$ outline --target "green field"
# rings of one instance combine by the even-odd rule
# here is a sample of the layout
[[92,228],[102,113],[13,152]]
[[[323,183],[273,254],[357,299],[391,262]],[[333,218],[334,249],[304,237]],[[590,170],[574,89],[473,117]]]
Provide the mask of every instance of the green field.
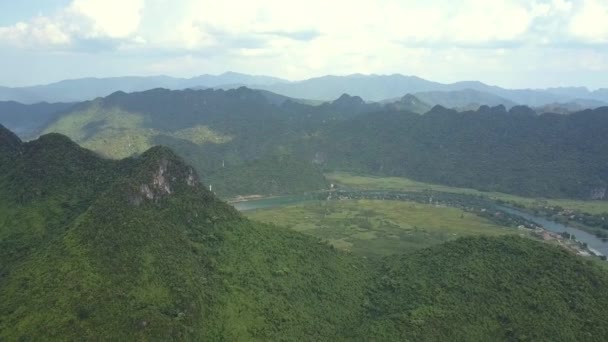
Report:
[[517,234],[521,232],[516,229],[499,226],[487,220],[455,208],[439,207],[411,202],[397,201],[362,200],[322,202],[246,212],[244,213],[254,220],[281,225],[326,240],[337,248],[368,256],[384,256],[422,248],[452,240],[464,236]]
[[325,174],[326,178],[333,183],[351,188],[363,190],[383,190],[414,191],[435,190],[433,191],[456,193],[475,195],[482,195],[492,199],[515,203],[528,207],[543,206],[547,205],[552,206],[560,206],[566,209],[577,210],[593,214],[608,213],[608,201],[589,201],[565,199],[556,199],[530,198],[496,192],[483,192],[478,190],[467,188],[462,188],[419,182],[407,178],[397,177],[387,177],[365,176],[344,172],[334,172]]

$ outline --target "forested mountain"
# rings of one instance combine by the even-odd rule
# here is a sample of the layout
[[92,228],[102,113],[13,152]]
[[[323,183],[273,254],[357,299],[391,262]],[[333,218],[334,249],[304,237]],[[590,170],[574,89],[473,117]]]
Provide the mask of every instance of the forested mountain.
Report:
[[462,340],[602,340],[608,333],[604,320],[608,312],[608,277],[604,271],[556,247],[521,238],[468,238],[405,255],[376,260],[345,254],[313,238],[283,228],[250,222],[228,205],[218,200],[198,179],[195,171],[165,147],[155,147],[132,159],[105,160],[58,134],[48,134],[26,144],[5,128],[0,128],[0,243],[0,340],[229,340],[368,341],[439,340],[447,338]]
[[579,100],[581,99],[568,102],[556,103],[547,104],[543,106],[534,108],[537,113],[547,113],[566,114],[570,114],[582,111],[588,109],[593,109],[601,107],[606,106],[606,103],[604,102],[593,100]]
[[[476,111],[459,112],[438,106],[424,115],[402,111],[425,107],[424,103],[407,96],[393,104],[366,103],[359,97],[344,94],[334,101],[317,106],[307,105],[290,100],[276,101],[267,93],[244,88],[229,90],[196,90],[172,91],[160,89],[130,94],[121,92],[76,106],[45,128],[44,133],[57,132],[67,135],[84,146],[111,158],[121,158],[142,153],[155,144],[169,146],[194,166],[205,181],[216,185],[215,190],[222,196],[247,195],[236,190],[259,191],[263,194],[291,193],[324,188],[326,183],[319,171],[346,170],[380,175],[407,176],[417,180],[532,196],[606,199],[605,191],[608,185],[606,150],[608,146],[608,116],[606,107],[572,114],[567,116],[546,114],[538,115],[528,107],[514,106],[508,112],[503,105],[495,107],[482,106]],[[251,167],[246,173],[252,177],[239,177],[237,173],[246,171],[247,165]],[[256,182],[260,186],[254,186],[246,182]]]
[[[527,240],[512,237],[499,239],[487,238],[463,239],[426,249],[416,253],[387,258],[379,270],[370,294],[367,317],[360,329],[366,337],[360,340],[405,341],[549,341],[557,340],[572,341],[584,340],[599,341],[604,338],[594,325],[603,325],[603,318],[588,319],[587,310],[596,305],[595,300],[604,301],[608,295],[603,294],[595,298],[585,296],[586,288],[597,294],[602,291],[603,274],[586,275],[579,279],[572,274],[572,268],[577,268],[567,253],[558,253],[550,247]],[[552,291],[556,289],[578,288],[583,290],[558,294]],[[553,317],[555,307],[561,307],[560,314]],[[565,322],[564,327],[558,322]]]
[[605,199],[608,182],[608,156],[605,152],[608,146],[608,107],[584,111],[566,116],[553,114],[536,115],[529,107],[513,107],[509,112],[502,106],[492,108],[485,106],[476,111],[459,112],[438,106],[423,116],[405,112],[380,112],[359,116],[351,120],[338,123],[324,131],[322,139],[307,153],[310,157],[323,153],[327,169],[344,169],[381,175],[406,176],[418,180],[491,191],[499,191],[531,196],[566,197]]
[[[313,239],[284,230],[251,223],[216,198],[200,184],[194,171],[166,148],[153,148],[137,158],[119,161],[103,160],[58,134],[46,135],[35,141],[22,144],[2,128],[1,140],[10,139],[15,154],[2,150],[2,158],[11,158],[13,163],[0,175],[0,209],[3,218],[0,227],[2,261],[0,275],[0,339],[68,340],[73,339],[188,339],[201,340],[257,338],[262,339],[316,339],[335,336],[357,318],[365,277],[364,266],[359,259],[347,257]],[[327,312],[327,307],[342,308]]]
[[503,105],[508,108],[518,105],[515,102],[492,94],[465,88],[464,90],[454,91],[442,91],[420,92],[413,94],[419,99],[434,106],[439,105],[448,108],[461,109],[459,110],[473,109],[475,110],[482,105],[493,106]]
[[39,103],[30,105],[26,105],[12,101],[7,102],[0,102],[0,123],[22,137],[29,138],[33,137],[42,129],[51,122],[59,117],[60,113],[70,108],[73,104],[67,103]]
[[423,101],[417,96],[410,94],[406,94],[406,95],[396,100],[392,100],[384,101],[388,109],[396,111],[404,111],[416,113],[420,114],[424,114],[430,110],[433,106],[427,102]]
[[[48,126],[44,132],[57,132],[65,134],[84,146],[111,158],[121,158],[142,153],[152,146],[160,144],[170,147],[193,164],[204,180],[216,186],[215,191],[224,196],[244,194],[231,192],[230,189],[256,189],[263,190],[262,194],[283,194],[302,190],[302,180],[308,180],[306,188],[311,191],[325,188],[326,183],[320,171],[312,162],[293,156],[282,158],[286,153],[285,146],[289,146],[297,139],[308,133],[305,125],[298,127],[300,112],[290,114],[280,106],[275,105],[266,93],[244,88],[225,91],[212,89],[175,91],[159,89],[129,94],[118,92],[107,97],[79,104],[71,112]],[[252,162],[256,167],[248,171],[250,178],[244,178],[232,170],[242,170],[242,164]],[[332,103],[319,109],[326,113],[333,111]],[[318,108],[290,102],[290,106],[302,106],[313,109]],[[243,188],[242,182],[252,183]],[[284,176],[276,178],[277,172]],[[264,172],[273,169],[272,173]]]

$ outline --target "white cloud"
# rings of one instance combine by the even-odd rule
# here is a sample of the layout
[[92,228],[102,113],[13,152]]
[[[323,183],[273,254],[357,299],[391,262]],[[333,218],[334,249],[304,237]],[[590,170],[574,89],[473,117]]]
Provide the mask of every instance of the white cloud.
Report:
[[573,36],[591,43],[608,43],[608,3],[595,0],[585,0],[582,7],[574,16],[570,24],[570,29]]
[[571,2],[567,0],[553,0],[551,1],[552,9],[553,7],[556,11],[563,12],[569,12],[572,8],[572,2]]
[[122,38],[127,37],[136,32],[141,19],[140,15],[144,5],[144,0],[74,0],[69,7],[65,10],[67,16],[83,17],[89,20],[93,28],[93,32],[86,32],[85,35],[105,36],[111,38]]
[[601,61],[601,53],[594,54],[582,50],[605,49],[608,39],[608,0],[373,0],[363,1],[341,0],[311,0],[298,2],[281,0],[72,0],[68,6],[54,13],[46,13],[22,22],[0,28],[0,45],[10,45],[22,50],[77,52],[82,59],[87,51],[89,56],[103,52],[119,61],[124,57],[142,62],[131,63],[124,73],[134,73],[133,65],[140,66],[140,72],[188,75],[205,72],[222,72],[230,69],[245,72],[273,74],[293,78],[302,78],[326,73],[343,74],[356,72],[379,73],[401,72],[441,79],[435,75],[444,74],[443,80],[495,73],[504,74],[505,65],[514,65],[527,70],[552,64],[545,61],[566,53],[550,49],[576,50],[576,57],[564,59],[561,69],[574,62],[579,66],[584,60],[598,70],[606,67]]
[[20,22],[10,26],[0,28],[0,41],[16,46],[26,48],[41,48],[56,47],[65,48],[76,42],[80,42],[88,40],[105,40],[122,39],[126,42],[130,42],[142,44],[146,40],[142,37],[133,35],[137,32],[140,20],[140,13],[144,5],[144,0],[74,0],[69,6],[55,13],[44,16],[40,15],[31,19],[27,22]]
[[70,43],[70,36],[64,32],[60,26],[45,17],[36,17],[27,23],[23,22],[20,22],[8,27],[0,27],[0,41],[8,42],[9,44],[21,47],[26,47],[32,44],[39,46],[66,45]]
[[486,43],[512,41],[520,39],[527,32],[532,19],[532,14],[525,7],[514,4],[512,1],[498,1],[477,0],[468,2],[468,6],[452,19],[446,19],[445,34],[446,38],[455,42],[481,44]]
[[[16,26],[0,28],[0,40],[36,45],[61,45],[88,39],[105,39],[121,41],[126,44],[135,42],[155,48],[195,50],[218,47],[240,49],[252,47],[235,46],[240,42],[264,41],[270,47],[274,46],[273,40],[310,40],[321,36],[333,41],[331,48],[342,47],[345,53],[360,50],[361,45],[382,43],[389,45],[396,41],[409,46],[466,46],[495,48],[500,45],[541,42],[547,44],[565,38],[561,23],[568,18],[574,4],[567,0],[539,0],[532,2],[521,0],[466,0],[457,2],[446,0],[425,1],[399,0],[360,1],[340,0],[312,0],[297,3],[281,0],[240,1],[236,0],[182,0],[178,1],[156,0],[74,0],[60,12],[36,18]],[[571,32],[565,33],[592,42],[603,42],[608,34],[608,10],[597,0],[587,0],[570,23]],[[351,45],[351,38],[358,42]]]
[[437,3],[430,5],[406,6],[394,5],[386,11],[387,15],[386,19],[377,18],[387,29],[386,34],[406,43],[412,43],[432,45],[444,44],[471,45],[500,42],[505,42],[519,39],[527,30],[530,24],[532,16],[525,7],[516,4],[511,1],[494,0],[490,1],[474,0],[468,0],[463,2],[443,3]]

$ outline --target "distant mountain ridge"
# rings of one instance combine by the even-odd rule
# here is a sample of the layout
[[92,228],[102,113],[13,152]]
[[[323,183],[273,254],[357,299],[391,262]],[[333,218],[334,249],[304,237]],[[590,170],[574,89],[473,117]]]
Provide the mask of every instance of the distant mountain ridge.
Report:
[[465,110],[470,109],[476,109],[483,105],[492,106],[504,105],[505,107],[510,108],[517,105],[517,103],[499,96],[489,93],[471,89],[463,89],[465,90],[445,91],[440,91],[418,92],[413,95],[420,99],[420,100],[433,105],[440,105],[447,108],[452,108]]
[[536,106],[554,102],[562,102],[579,98],[593,99],[599,101],[608,102],[608,91],[602,89],[591,92],[585,88],[561,88],[555,93],[548,89],[507,89],[495,86],[490,86],[478,81],[465,81],[448,84],[430,81],[414,76],[406,76],[398,74],[388,75],[363,75],[358,74],[347,76],[326,76],[295,82],[262,86],[251,85],[252,87],[264,89],[288,96],[320,100],[325,100],[338,97],[342,92],[360,96],[369,101],[381,101],[387,99],[400,97],[407,93],[460,91],[469,89],[487,93],[502,97],[517,104]]
[[222,196],[257,194],[275,195],[325,189],[328,185],[321,171],[341,170],[381,175],[409,177],[421,181],[529,196],[592,199],[607,199],[592,194],[603,193],[608,186],[605,151],[608,147],[608,107],[578,112],[567,116],[550,114],[539,115],[528,106],[480,106],[473,111],[458,111],[439,106],[432,107],[409,94],[395,102],[387,104],[365,102],[361,97],[342,94],[335,100],[314,106],[305,104],[267,92],[242,87],[237,89],[176,90],[157,89],[136,93],[117,92],[107,97],[77,104],[46,126],[42,133],[58,132],[66,135],[85,147],[112,158],[121,158],[140,154],[155,145],[168,146],[194,166],[205,181]]
[[[87,78],[63,81],[50,84],[16,88],[0,87],[0,101],[15,101],[28,104],[39,102],[78,102],[106,96],[116,91],[132,92],[160,88],[175,90],[190,88],[203,88],[207,87],[229,89],[245,86],[252,88],[270,91],[277,94],[294,98],[321,101],[328,101],[336,98],[345,93],[360,97],[367,101],[379,101],[402,97],[405,93],[454,92],[469,90],[495,95],[516,104],[532,106],[536,107],[554,103],[589,100],[600,101],[602,106],[608,102],[608,89],[589,90],[583,87],[570,87],[539,89],[509,89],[488,85],[478,81],[464,81],[447,84],[426,80],[416,76],[406,76],[398,74],[386,75],[367,75],[357,74],[345,76],[336,76],[330,75],[298,81],[290,81],[275,77],[250,75],[232,72],[217,75],[205,75],[189,78],[179,78],[164,76],[98,78]],[[479,105],[495,105],[494,102]],[[502,103],[508,107],[512,103]]]
[[432,108],[431,104],[420,99],[420,97],[411,94],[407,94],[399,99],[391,101],[386,101],[386,107],[393,110],[400,111],[407,111],[420,114],[424,114]]
[[256,84],[263,85],[288,82],[288,81],[273,77],[241,74],[233,72],[228,72],[218,75],[203,75],[190,78],[178,78],[166,76],[136,76],[101,78],[85,78],[62,81],[45,85],[12,88],[0,87],[0,101],[15,101],[27,104],[42,102],[79,102],[107,96],[117,91],[129,92],[138,92],[158,88],[162,88],[175,90],[198,87],[216,87],[220,85],[240,83],[245,84]]

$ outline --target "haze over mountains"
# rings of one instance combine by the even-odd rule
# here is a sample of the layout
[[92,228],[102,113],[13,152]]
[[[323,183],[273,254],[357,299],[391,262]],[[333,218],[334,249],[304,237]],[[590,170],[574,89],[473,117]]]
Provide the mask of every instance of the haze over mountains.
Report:
[[218,75],[206,75],[190,78],[177,78],[165,76],[101,78],[91,78],[68,80],[50,84],[18,88],[0,87],[0,101],[15,101],[23,103],[50,102],[78,102],[106,96],[116,91],[134,92],[157,88],[178,89],[211,87],[228,89],[243,86],[270,91],[282,95],[294,98],[323,101],[333,100],[345,93],[362,97],[366,101],[380,101],[402,97],[408,93],[420,96],[432,105],[439,104],[455,104],[448,107],[465,107],[471,103],[459,106],[468,100],[481,105],[496,105],[499,98],[505,99],[502,104],[508,107],[517,104],[533,106],[541,106],[556,103],[570,102],[579,104],[587,108],[595,108],[608,102],[608,88],[591,91],[583,87],[574,87],[539,89],[508,89],[488,85],[475,81],[468,81],[446,84],[426,80],[415,76],[393,75],[367,75],[357,74],[346,76],[326,76],[299,81],[292,81],[266,76],[255,76],[231,72]]

